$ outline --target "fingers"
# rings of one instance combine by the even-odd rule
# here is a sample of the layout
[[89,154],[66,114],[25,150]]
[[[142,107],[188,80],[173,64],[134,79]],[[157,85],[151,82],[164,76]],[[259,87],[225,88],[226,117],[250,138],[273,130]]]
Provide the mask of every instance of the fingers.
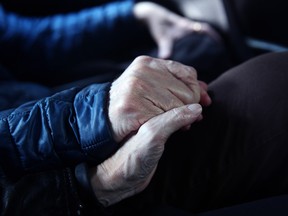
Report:
[[[210,106],[211,100],[207,92],[207,84],[201,81],[199,82],[197,79],[197,71],[193,67],[185,65],[175,61],[152,58],[147,56],[141,56],[136,59],[133,64],[138,65],[134,69],[141,80],[148,81],[149,78],[149,84],[154,83],[154,86],[163,87],[161,88],[156,88],[149,86],[145,87],[145,83],[142,85],[138,83],[137,85],[141,85],[147,91],[145,91],[148,96],[147,99],[152,95],[155,97],[149,99],[157,106],[165,111],[186,104],[195,103],[199,103],[204,106]],[[156,94],[153,94],[153,91],[156,91],[159,90]],[[139,64],[139,62],[145,62],[145,64]],[[173,78],[169,77],[169,74],[171,74]],[[154,76],[154,80],[150,79]],[[140,73],[144,71],[146,73]]]
[[[190,67],[172,60],[166,60],[148,57],[149,56],[141,56],[136,58],[133,64],[135,66],[133,69],[135,72],[135,76],[144,81],[152,85],[153,87],[147,90],[153,91],[158,88],[161,88],[164,92],[168,90],[175,96],[183,102],[183,104],[198,103],[200,99],[200,88],[199,84],[197,80],[197,74],[196,70],[192,67]],[[164,110],[166,111],[180,105],[176,103],[176,106],[170,107]],[[157,94],[162,94],[158,92]]]
[[168,71],[174,76],[178,79],[182,81],[191,91],[191,95],[184,94],[190,92],[188,91],[183,91],[183,88],[179,88],[179,87],[175,85],[171,86],[171,92],[172,92],[183,101],[183,106],[184,104],[193,103],[199,103],[204,106],[208,106],[210,105],[212,101],[210,97],[207,92],[208,88],[208,86],[205,82],[197,80],[197,71],[193,67],[181,64],[181,63],[169,60],[164,60],[167,62],[166,65]]
[[198,103],[200,100],[200,95],[201,89],[199,85],[199,83],[197,79],[197,71],[192,67],[185,65],[182,64],[178,62],[172,61],[171,60],[166,63],[166,67],[169,72],[178,79],[180,80],[191,90],[192,94],[192,95],[189,96],[194,98],[193,99],[185,102],[192,103]]
[[114,138],[117,142],[121,142],[126,136],[138,130],[140,126],[152,118],[162,113],[187,104],[200,103],[204,106],[210,104],[211,100],[206,90],[208,85],[197,80],[197,73],[195,69],[174,61],[154,58],[146,56],[140,56],[135,59],[119,78],[112,83],[109,95],[109,99],[108,114],[111,124]]
[[203,34],[203,33],[208,35],[216,41],[220,42],[222,41],[222,37],[220,35],[210,24],[204,22],[194,21],[186,18],[182,18],[181,16],[182,21],[178,23],[183,26],[181,27],[188,29],[186,30],[192,32],[196,33]]
[[156,41],[158,45],[158,58],[166,59],[170,57],[172,52],[173,45],[173,41],[168,38],[165,38],[161,39],[157,41]]
[[209,106],[212,102],[211,98],[210,97],[207,92],[208,88],[208,86],[205,82],[201,81],[198,81],[200,86],[201,91],[200,94],[200,104],[204,106]]
[[201,27],[201,31],[198,33],[204,33],[208,34],[211,38],[218,42],[221,42],[222,41],[222,37],[220,35],[212,26],[207,23],[200,23]]

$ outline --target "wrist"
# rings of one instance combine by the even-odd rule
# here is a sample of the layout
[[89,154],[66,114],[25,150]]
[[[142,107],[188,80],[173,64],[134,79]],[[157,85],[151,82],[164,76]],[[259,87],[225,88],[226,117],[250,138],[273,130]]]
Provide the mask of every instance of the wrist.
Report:
[[115,203],[115,201],[111,200],[111,193],[112,195],[117,192],[116,191],[114,192],[108,188],[106,182],[107,184],[108,180],[105,180],[106,172],[102,172],[101,169],[101,165],[100,166],[99,164],[97,168],[90,168],[88,172],[89,172],[90,180],[90,184],[93,191],[93,192],[97,198],[98,202],[104,207],[107,207]]

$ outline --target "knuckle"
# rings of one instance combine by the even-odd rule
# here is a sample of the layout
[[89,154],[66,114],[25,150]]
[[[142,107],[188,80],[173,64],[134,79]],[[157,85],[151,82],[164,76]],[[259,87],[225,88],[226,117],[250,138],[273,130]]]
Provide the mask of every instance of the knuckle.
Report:
[[185,101],[184,100],[185,104],[192,103],[193,103],[195,99],[194,92],[191,94],[190,90],[189,92],[183,92]]
[[147,73],[145,72],[150,71],[151,63],[152,61],[153,63],[153,59],[151,57],[145,56],[140,56],[139,58],[138,56],[134,64],[133,65],[132,70],[131,70],[134,75],[136,76],[142,73]]
[[[166,60],[167,67],[170,72],[175,73],[178,71],[184,71],[186,73],[185,70],[185,65],[184,65],[181,63],[176,61],[170,60]],[[184,67],[184,70],[183,69]]]
[[195,76],[197,76],[197,70],[193,67],[190,66],[189,69],[190,67],[191,73]]
[[152,60],[153,62],[153,57],[148,56],[144,55],[142,55],[137,57],[136,57],[134,61],[135,63],[146,64],[151,62]]
[[134,102],[134,99],[133,94],[129,93],[125,93],[121,98],[118,98],[116,103],[112,105],[115,107],[113,109],[117,111],[117,113],[125,114],[129,114],[134,113],[137,108]]
[[[129,96],[127,103],[128,102],[133,102],[133,99],[138,101],[139,100],[143,100],[140,98],[139,97],[145,94],[149,91],[149,82],[148,82],[144,80],[140,78],[142,77],[136,76],[131,76],[128,80],[126,86],[127,90],[127,96]],[[131,97],[133,98],[130,98]]]
[[198,84],[197,83],[193,83],[192,86],[192,90],[193,94],[189,96],[193,97],[192,98],[192,102],[197,103],[200,101],[201,90]]
[[119,114],[122,115],[126,114],[126,113],[128,114],[133,112],[133,106],[131,106],[131,104],[126,102],[126,100],[122,100],[118,103],[117,107],[115,107]]
[[185,67],[187,68],[187,75],[190,80],[197,80],[197,70],[193,67],[189,66]]
[[129,76],[125,82],[126,82],[126,83],[128,94],[134,90],[136,87],[137,89],[137,87],[140,82],[139,78],[135,76],[130,76],[130,78]]
[[166,60],[168,65],[170,65],[172,67],[176,66],[180,63],[178,63],[172,60]]
[[185,118],[185,117],[181,111],[180,113],[180,110],[176,108],[172,109],[172,110],[174,117],[174,119],[176,119],[180,120]]

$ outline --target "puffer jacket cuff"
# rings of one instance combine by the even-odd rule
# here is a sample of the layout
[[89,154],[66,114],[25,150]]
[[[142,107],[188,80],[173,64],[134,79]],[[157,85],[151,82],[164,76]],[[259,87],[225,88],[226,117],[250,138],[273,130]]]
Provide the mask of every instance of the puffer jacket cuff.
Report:
[[112,131],[108,114],[109,92],[111,84],[109,82],[104,84],[99,84],[91,85],[82,90],[80,94],[77,95],[74,101],[74,104],[79,133],[79,142],[81,146],[82,151],[85,155],[89,162],[93,162],[93,164],[98,164],[102,162],[110,156],[117,150],[118,146],[113,137]]

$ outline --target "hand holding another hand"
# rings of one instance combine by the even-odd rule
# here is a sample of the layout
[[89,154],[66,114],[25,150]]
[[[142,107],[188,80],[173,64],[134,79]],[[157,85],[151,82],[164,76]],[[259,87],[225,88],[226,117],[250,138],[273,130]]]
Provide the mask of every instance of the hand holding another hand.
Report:
[[118,79],[113,82],[110,91],[110,98],[108,112],[115,140],[122,143],[120,149],[113,155],[95,168],[90,169],[91,182],[94,192],[100,202],[105,206],[111,205],[142,191],[149,183],[156,169],[159,160],[163,153],[165,144],[170,135],[182,128],[187,128],[195,121],[202,118],[201,114],[202,110],[200,103],[205,106],[210,104],[211,100],[207,92],[207,85],[203,82],[197,80],[197,74],[194,68],[182,64],[174,61],[159,59],[146,56],[140,56],[134,60],[131,64]]
[[185,105],[199,102],[203,105],[209,105],[211,100],[206,91],[205,84],[197,80],[197,74],[195,69],[177,62],[153,58],[146,56],[140,56],[134,60],[131,64],[117,80],[112,83],[110,94],[109,108],[108,113],[112,128],[114,137],[117,142],[121,142],[126,137],[132,133],[137,132],[141,125],[150,119],[160,114],[175,108]]
[[123,144],[121,148],[111,157],[98,166],[96,169],[91,169],[91,181],[94,192],[97,198],[102,205],[106,207],[116,203],[122,200],[138,193],[145,189],[149,183],[157,167],[158,162],[161,157],[164,150],[166,140],[168,139],[170,135],[181,128],[191,124],[198,119],[202,111],[201,105],[197,104],[187,105],[172,109],[153,118],[152,118],[142,125],[136,134]]

